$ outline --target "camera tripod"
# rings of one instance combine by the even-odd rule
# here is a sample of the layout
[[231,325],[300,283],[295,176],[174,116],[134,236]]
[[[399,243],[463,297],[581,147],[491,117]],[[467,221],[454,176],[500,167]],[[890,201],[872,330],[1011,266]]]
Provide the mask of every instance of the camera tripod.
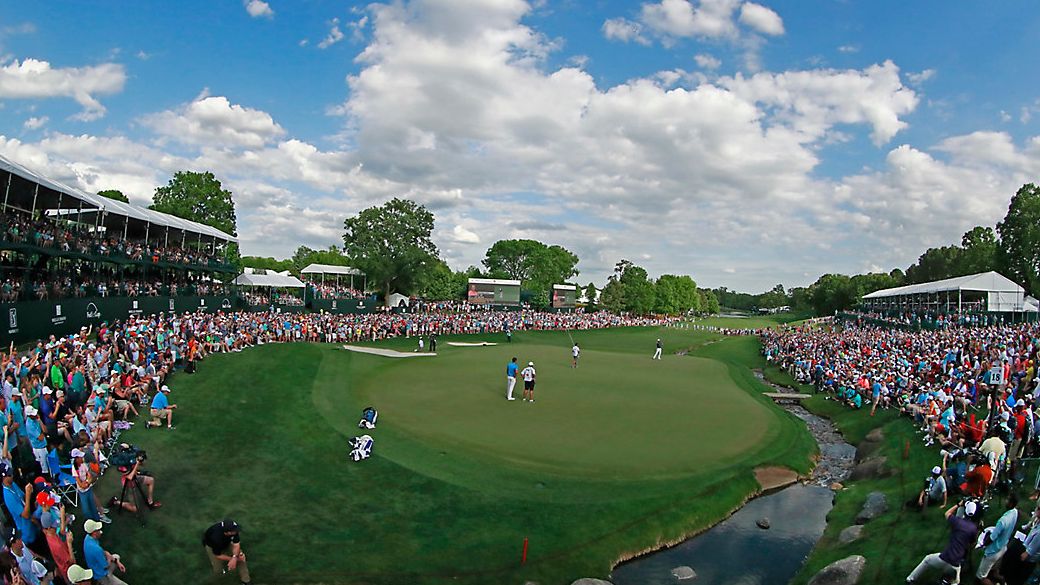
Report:
[[128,492],[136,511],[134,513],[140,523],[145,525],[145,516],[142,511],[150,509],[145,493],[138,478],[140,472],[131,479],[121,478],[122,484],[122,490],[117,503],[118,507],[118,511],[121,515],[124,510],[123,504],[126,500]]

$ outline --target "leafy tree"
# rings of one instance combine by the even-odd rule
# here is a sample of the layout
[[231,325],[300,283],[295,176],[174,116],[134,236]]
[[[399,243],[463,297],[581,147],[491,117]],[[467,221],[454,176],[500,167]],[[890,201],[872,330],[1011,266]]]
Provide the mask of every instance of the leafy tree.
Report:
[[221,182],[210,172],[178,171],[170,180],[167,185],[156,189],[150,209],[211,226],[231,235],[237,235],[237,221],[232,193],[222,187]]
[[594,283],[590,282],[584,290],[584,295],[587,300],[586,305],[586,310],[590,312],[597,310],[597,290]]
[[126,203],[130,203],[129,198],[119,190],[103,190],[97,192],[97,195]]
[[465,272],[453,272],[443,261],[437,260],[424,270],[417,283],[418,296],[431,300],[456,300],[461,299],[465,296],[469,275]]
[[708,314],[718,314],[720,311],[720,302],[714,291],[709,289],[699,289],[698,292],[700,304],[700,312]]
[[281,272],[287,270],[292,271],[294,267],[291,260],[278,260],[272,257],[244,256],[240,258],[241,266],[257,269],[269,270]]
[[1003,220],[996,226],[1000,237],[999,250],[999,261],[1009,277],[1024,286],[1034,295],[1040,294],[1040,188],[1031,183],[1022,186],[1012,198],[1008,211]]
[[615,266],[615,275],[618,282],[623,285],[625,310],[637,314],[647,314],[653,310],[656,299],[654,283],[649,280],[646,270],[627,260],[622,260]]
[[599,303],[602,308],[613,313],[620,313],[624,311],[626,307],[625,302],[625,287],[617,280],[615,276],[611,276],[601,292],[600,295]]
[[831,315],[836,311],[851,308],[858,300],[859,296],[850,276],[837,274],[824,274],[810,288],[811,302],[818,315]]
[[320,264],[336,266],[343,266],[352,267],[351,263],[349,258],[343,254],[342,249],[334,245],[330,245],[327,249],[321,250],[314,250],[304,246],[299,246],[291,258],[294,273],[299,274],[301,270],[312,264]]
[[666,275],[658,278],[655,287],[655,293],[656,297],[654,310],[659,313],[664,313],[674,315],[683,314],[691,310],[697,311],[700,307],[700,298],[697,292],[696,282],[689,276]]
[[423,206],[410,200],[395,198],[381,206],[371,207],[344,221],[344,251],[357,267],[366,274],[370,282],[381,283],[386,299],[394,292],[410,293],[426,265],[437,261],[437,249],[430,238],[434,225],[434,215]]

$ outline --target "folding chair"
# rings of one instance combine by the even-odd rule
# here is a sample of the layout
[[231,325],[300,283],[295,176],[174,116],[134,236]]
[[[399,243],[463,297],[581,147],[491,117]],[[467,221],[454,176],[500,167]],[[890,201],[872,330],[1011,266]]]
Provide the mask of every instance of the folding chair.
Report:
[[47,461],[51,474],[53,491],[74,507],[78,507],[78,501],[79,497],[74,478],[71,474],[72,464],[61,465],[56,452],[52,450],[48,454]]

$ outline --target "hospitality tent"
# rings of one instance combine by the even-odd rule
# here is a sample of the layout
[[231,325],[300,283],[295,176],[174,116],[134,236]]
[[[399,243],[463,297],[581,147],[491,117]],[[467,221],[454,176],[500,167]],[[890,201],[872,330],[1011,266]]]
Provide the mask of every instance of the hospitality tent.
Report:
[[241,286],[269,288],[304,288],[305,284],[296,277],[291,275],[287,272],[273,272],[259,273],[247,272],[240,275],[234,280],[234,284]]
[[350,288],[354,288],[354,276],[364,276],[362,290],[367,289],[367,279],[361,271],[355,268],[345,266],[331,265],[313,263],[301,270],[301,274],[308,274],[321,275],[321,284],[324,285],[326,275],[333,275],[338,283],[343,276],[349,276]]
[[227,243],[238,242],[238,238],[210,226],[86,192],[42,175],[0,155],[0,188],[2,192],[2,210],[12,209],[32,214],[39,211],[50,217],[57,217],[82,224],[93,225],[94,229],[104,228],[106,234],[119,234],[125,239],[131,236],[168,245],[172,243],[183,246],[187,243]]
[[1006,313],[1037,312],[1036,306],[1027,302],[1027,297],[1023,288],[997,272],[982,273],[876,291],[863,297],[863,302],[870,308],[884,310],[910,310],[941,311]]

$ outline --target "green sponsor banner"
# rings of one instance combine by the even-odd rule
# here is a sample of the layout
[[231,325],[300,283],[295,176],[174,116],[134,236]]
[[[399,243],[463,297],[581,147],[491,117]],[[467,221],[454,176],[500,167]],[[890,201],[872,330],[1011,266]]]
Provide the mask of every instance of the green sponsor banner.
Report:
[[380,305],[370,300],[346,299],[314,299],[308,303],[311,310],[315,312],[322,311],[335,314],[359,314],[370,313],[376,310]]

